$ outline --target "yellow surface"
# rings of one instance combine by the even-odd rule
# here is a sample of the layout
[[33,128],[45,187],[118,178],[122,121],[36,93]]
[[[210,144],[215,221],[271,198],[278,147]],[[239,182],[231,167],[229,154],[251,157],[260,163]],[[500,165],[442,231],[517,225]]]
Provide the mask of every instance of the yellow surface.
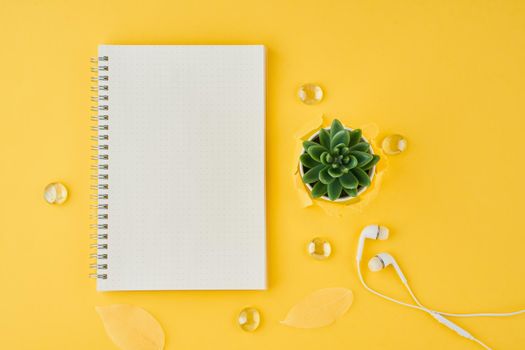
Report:
[[[523,253],[525,237],[522,227],[525,191],[523,158],[525,117],[525,4],[521,1],[276,1],[103,1],[2,1],[0,5],[1,129],[0,273],[0,348],[5,349],[116,349],[105,333],[94,306],[128,302],[145,308],[159,320],[166,332],[166,349],[478,349],[476,345],[454,334],[425,315],[378,299],[361,288],[355,275],[354,253],[359,229],[377,221],[392,228],[390,241],[369,244],[364,259],[383,249],[395,254],[420,298],[430,306],[451,311],[504,310],[525,307]],[[99,44],[265,44],[268,48],[268,200],[269,290],[264,292],[160,292],[96,293],[94,282],[88,279],[89,109],[89,60]],[[376,121],[384,133],[394,132],[407,135],[409,151],[391,160],[380,195],[362,214],[350,214],[340,219],[329,217],[319,208],[300,209],[290,169],[295,141],[291,135],[302,125],[324,113],[356,125]],[[352,287],[356,300],[347,314],[330,327],[311,330],[291,329],[279,324],[291,306],[315,289],[335,286]],[[525,316],[506,319],[465,319],[457,322],[498,350],[525,348]],[[261,309],[263,326],[253,334],[244,333],[235,323],[238,311],[249,304]],[[295,96],[299,84],[318,81],[325,89],[326,99],[317,106],[302,105]],[[43,187],[52,181],[62,181],[70,188],[70,200],[59,208],[43,201]],[[335,252],[326,262],[312,259],[306,252],[306,243],[315,236],[328,237]],[[406,297],[392,271],[366,276],[372,285],[395,296]]]

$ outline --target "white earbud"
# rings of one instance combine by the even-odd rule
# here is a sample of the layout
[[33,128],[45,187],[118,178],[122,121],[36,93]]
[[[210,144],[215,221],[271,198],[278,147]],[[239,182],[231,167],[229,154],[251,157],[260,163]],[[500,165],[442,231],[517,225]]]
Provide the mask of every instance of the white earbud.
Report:
[[369,260],[368,266],[370,271],[375,272],[379,271],[387,267],[387,266],[392,264],[393,258],[390,254],[386,253],[380,253]]
[[365,241],[366,239],[381,240],[386,240],[389,236],[389,229],[383,226],[375,225],[369,225],[364,228],[361,232],[359,239],[356,257],[358,263],[361,261],[364,248]]
[[369,270],[375,272],[379,271],[389,266],[393,266],[397,274],[404,284],[407,284],[407,280],[396,261],[390,254],[386,253],[381,253],[371,258],[368,264]]

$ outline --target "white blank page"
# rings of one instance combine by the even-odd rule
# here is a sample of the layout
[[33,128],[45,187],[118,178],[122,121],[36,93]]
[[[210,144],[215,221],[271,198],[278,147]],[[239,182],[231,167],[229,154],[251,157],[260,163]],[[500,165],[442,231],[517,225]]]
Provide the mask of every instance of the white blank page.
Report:
[[109,143],[109,199],[107,279],[98,281],[98,290],[157,290],[266,289],[265,158],[265,50],[263,46],[121,46],[105,45],[99,47],[99,56],[108,56],[109,81],[100,83],[108,86]]

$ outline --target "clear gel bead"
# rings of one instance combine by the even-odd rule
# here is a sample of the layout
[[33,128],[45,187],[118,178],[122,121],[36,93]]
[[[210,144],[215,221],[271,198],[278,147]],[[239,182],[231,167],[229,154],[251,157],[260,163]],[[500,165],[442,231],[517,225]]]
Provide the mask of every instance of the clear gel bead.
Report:
[[391,155],[395,155],[401,153],[406,150],[407,146],[407,142],[405,138],[401,135],[395,134],[391,135],[389,135],[384,138],[382,142],[382,149],[386,154]]
[[305,84],[300,87],[298,91],[298,96],[301,101],[307,105],[311,105],[320,103],[323,98],[323,91],[321,87],[317,85],[313,84]]
[[68,195],[68,191],[66,187],[61,183],[52,183],[46,186],[44,190],[44,198],[48,203],[53,204],[60,204],[64,203],[67,199]]
[[251,332],[255,331],[259,326],[260,324],[260,314],[258,310],[254,308],[249,307],[244,309],[239,313],[238,322],[239,325],[244,331]]
[[307,247],[309,255],[319,260],[323,260],[329,257],[330,256],[332,251],[330,242],[324,239],[320,238],[314,238],[313,240],[308,243],[308,247]]

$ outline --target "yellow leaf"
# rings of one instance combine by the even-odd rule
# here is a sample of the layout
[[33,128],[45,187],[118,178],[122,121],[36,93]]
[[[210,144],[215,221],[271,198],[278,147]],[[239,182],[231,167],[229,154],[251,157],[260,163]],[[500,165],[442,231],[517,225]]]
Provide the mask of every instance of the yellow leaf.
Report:
[[96,309],[102,319],[106,332],[113,342],[122,350],[162,350],[164,347],[165,336],[163,330],[157,320],[149,313],[143,309],[132,305],[110,305],[106,306],[96,307]]
[[347,312],[353,301],[353,294],[351,290],[344,288],[328,288],[317,290],[303,299],[297,304],[291,308],[286,317],[281,323],[288,326],[299,328],[316,328],[326,326],[331,324],[337,319]]

